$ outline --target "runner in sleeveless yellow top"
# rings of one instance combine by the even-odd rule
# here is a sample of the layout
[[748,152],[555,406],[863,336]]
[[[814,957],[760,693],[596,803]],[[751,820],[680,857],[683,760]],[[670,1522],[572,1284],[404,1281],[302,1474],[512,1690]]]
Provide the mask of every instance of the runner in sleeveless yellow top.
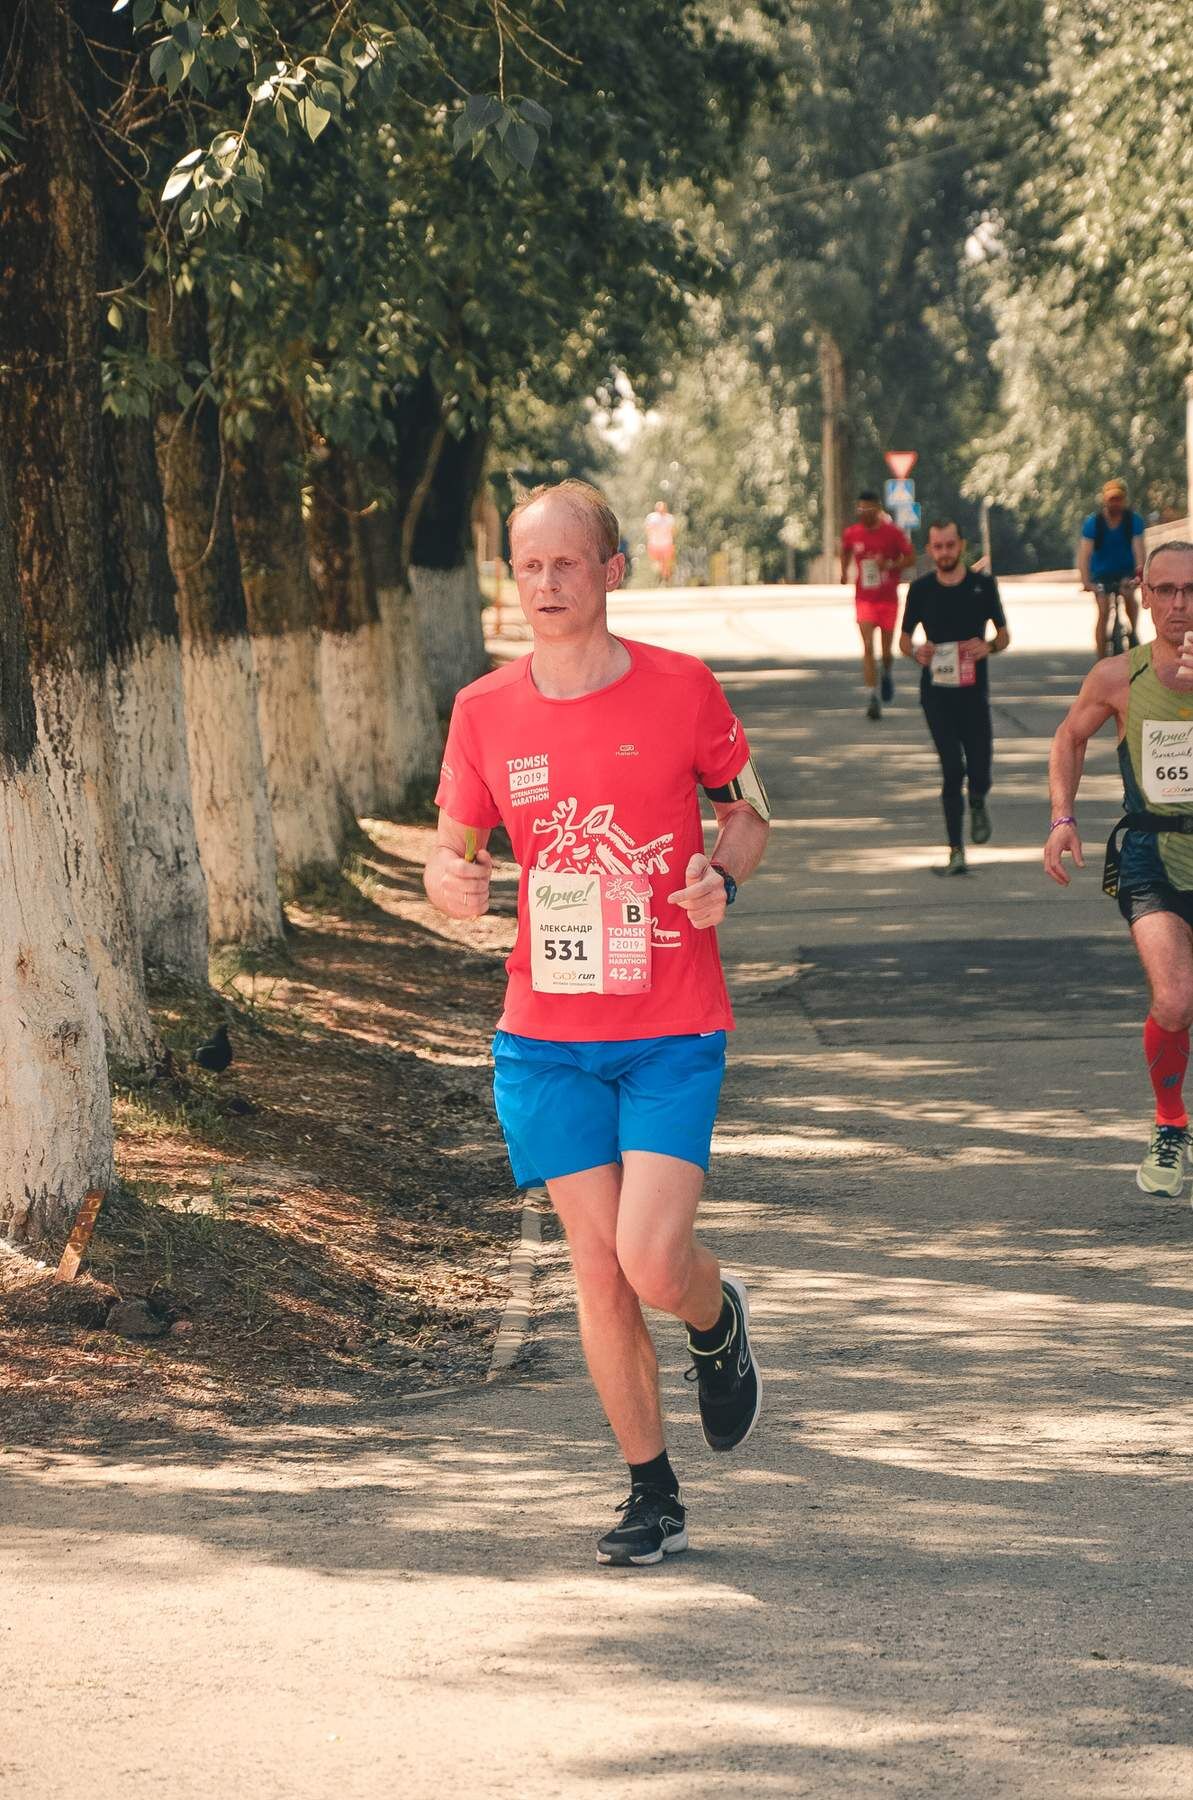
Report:
[[1153,613],[1156,640],[1095,664],[1054,740],[1050,768],[1052,821],[1044,853],[1045,871],[1062,886],[1070,885],[1063,857],[1085,866],[1074,808],[1088,741],[1111,716],[1117,721],[1126,810],[1107,846],[1103,883],[1126,919],[1151,988],[1151,1008],[1143,1032],[1144,1051],[1155,1097],[1155,1124],[1136,1181],[1145,1192],[1179,1196],[1193,1152],[1182,1089],[1189,1055],[1189,1031],[1193,1018],[1193,542],[1169,541],[1151,552],[1143,574],[1143,605]]

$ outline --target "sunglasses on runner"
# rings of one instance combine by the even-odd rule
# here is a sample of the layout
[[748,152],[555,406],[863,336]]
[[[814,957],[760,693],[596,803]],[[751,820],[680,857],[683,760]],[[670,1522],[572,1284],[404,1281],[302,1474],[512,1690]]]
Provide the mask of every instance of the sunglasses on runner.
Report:
[[1183,601],[1193,603],[1193,583],[1177,584],[1170,582],[1164,582],[1156,585],[1148,584],[1153,595],[1166,604],[1171,602],[1179,595]]

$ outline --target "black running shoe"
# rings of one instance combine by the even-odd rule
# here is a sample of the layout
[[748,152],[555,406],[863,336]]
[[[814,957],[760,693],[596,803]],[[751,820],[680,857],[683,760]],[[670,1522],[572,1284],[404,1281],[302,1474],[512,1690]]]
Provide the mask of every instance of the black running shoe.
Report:
[[973,843],[979,845],[987,843],[992,835],[992,824],[984,798],[971,801],[970,810],[971,836]]
[[882,716],[881,705],[877,693],[871,693],[866,710],[867,718],[874,721],[880,720]]
[[726,1452],[739,1446],[751,1433],[761,1410],[761,1382],[749,1339],[749,1302],[744,1284],[738,1277],[726,1276],[721,1285],[734,1317],[727,1341],[718,1349],[708,1352],[696,1351],[688,1341],[694,1365],[685,1378],[697,1382],[700,1416],[705,1440],[712,1449]]
[[664,1556],[688,1549],[686,1510],[679,1498],[648,1487],[635,1487],[617,1509],[622,1516],[619,1524],[598,1541],[596,1556],[598,1564],[620,1566],[647,1566],[661,1562]]

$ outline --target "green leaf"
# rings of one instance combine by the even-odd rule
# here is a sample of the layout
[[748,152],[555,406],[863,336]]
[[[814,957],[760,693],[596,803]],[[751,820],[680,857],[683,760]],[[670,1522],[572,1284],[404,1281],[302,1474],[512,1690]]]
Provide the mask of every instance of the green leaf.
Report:
[[203,153],[197,150],[175,165],[162,191],[161,198],[163,202],[169,202],[185,191],[191,183],[194,171],[193,165]]
[[552,122],[552,115],[533,99],[523,98],[515,103],[514,109],[526,122],[543,130],[549,130]]
[[[117,302],[113,301],[107,311],[107,320],[114,330],[122,330],[124,319],[123,311]],[[119,7],[113,9],[119,10]]]
[[214,40],[211,52],[217,65],[226,70],[236,67],[241,57],[241,48],[234,37],[229,33],[225,33]]
[[504,148],[508,153],[524,170],[529,171],[534,161],[539,141],[539,136],[532,126],[519,120],[513,120],[504,136]]
[[453,144],[457,150],[481,137],[503,117],[504,111],[499,100],[493,95],[474,95],[469,97],[453,128]]
[[134,29],[143,28],[154,17],[156,10],[156,0],[133,0],[133,21]]
[[181,51],[195,50],[202,38],[202,30],[199,24],[194,20],[187,18],[179,21],[173,28],[172,36]]
[[330,121],[331,113],[319,105],[308,95],[304,95],[298,102],[298,116],[310,139],[314,142]]

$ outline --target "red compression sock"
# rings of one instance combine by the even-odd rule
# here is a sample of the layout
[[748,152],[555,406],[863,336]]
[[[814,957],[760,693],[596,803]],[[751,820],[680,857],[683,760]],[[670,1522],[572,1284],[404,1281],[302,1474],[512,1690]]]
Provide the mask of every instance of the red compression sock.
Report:
[[1177,1032],[1165,1030],[1149,1015],[1145,1023],[1143,1035],[1144,1050],[1156,1099],[1156,1121],[1161,1125],[1188,1126],[1188,1118],[1182,1095],[1182,1085],[1189,1059],[1190,1039],[1188,1029]]

